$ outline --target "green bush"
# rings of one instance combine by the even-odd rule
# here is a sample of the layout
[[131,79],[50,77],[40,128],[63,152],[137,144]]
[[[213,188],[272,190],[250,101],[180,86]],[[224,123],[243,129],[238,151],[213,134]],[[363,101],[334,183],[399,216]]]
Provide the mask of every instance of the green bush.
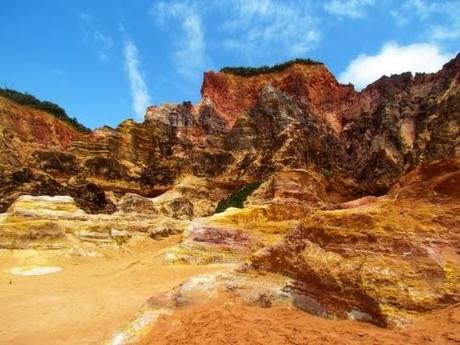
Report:
[[324,169],[321,171],[324,177],[329,180],[331,177],[332,179],[333,173],[330,169],[329,169]]
[[309,59],[294,59],[281,64],[270,66],[262,66],[257,68],[249,67],[225,67],[220,70],[220,72],[243,76],[253,76],[266,73],[270,73],[283,70],[288,67],[294,64],[313,65],[323,65],[323,63]]
[[221,200],[218,204],[215,212],[218,213],[225,211],[228,207],[242,208],[244,207],[244,203],[248,197],[256,190],[261,186],[261,182],[254,182],[249,184],[248,184],[243,187],[225,199]]
[[66,122],[78,130],[84,132],[90,132],[91,130],[78,122],[75,118],[70,118],[67,114],[64,109],[59,106],[58,105],[48,101],[41,101],[32,95],[26,93],[22,93],[11,89],[5,88],[0,88],[0,95],[22,105],[29,106],[29,107],[47,112],[53,115],[57,118]]

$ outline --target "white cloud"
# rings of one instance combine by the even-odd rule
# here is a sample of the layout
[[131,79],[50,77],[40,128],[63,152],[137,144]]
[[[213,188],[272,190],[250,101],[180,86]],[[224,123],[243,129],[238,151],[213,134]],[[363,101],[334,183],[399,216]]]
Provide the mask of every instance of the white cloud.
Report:
[[324,6],[325,10],[330,13],[336,15],[340,17],[359,18],[366,16],[366,11],[368,7],[374,5],[375,0],[333,0],[327,2]]
[[223,24],[224,32],[227,36],[223,41],[224,47],[244,54],[250,58],[269,54],[284,55],[283,58],[297,57],[307,52],[316,46],[320,40],[321,35],[318,29],[318,20],[312,15],[313,11],[308,1],[296,1],[284,2],[273,0],[228,0],[219,4],[219,8],[224,8],[226,20]]
[[126,38],[124,46],[124,51],[125,65],[129,80],[130,84],[131,92],[133,100],[133,109],[136,115],[139,119],[143,119],[147,107],[150,103],[150,97],[147,86],[143,77],[140,69],[139,56],[138,50],[135,44],[130,40]]
[[452,58],[451,54],[442,53],[439,47],[435,44],[421,43],[404,46],[400,46],[395,43],[391,42],[384,45],[381,50],[377,55],[373,55],[361,54],[349,64],[345,71],[340,75],[339,80],[344,83],[352,83],[359,89],[361,89],[385,75],[389,76],[395,74],[406,72],[434,72],[440,69],[442,65]]
[[204,31],[202,25],[202,19],[197,10],[197,5],[183,1],[181,2],[169,3],[161,2],[152,8],[152,14],[159,24],[163,25],[170,19],[180,22],[181,37],[177,40],[176,49],[173,55],[175,65],[179,73],[190,80],[194,80],[200,77],[205,65],[206,57],[206,45],[204,37]]

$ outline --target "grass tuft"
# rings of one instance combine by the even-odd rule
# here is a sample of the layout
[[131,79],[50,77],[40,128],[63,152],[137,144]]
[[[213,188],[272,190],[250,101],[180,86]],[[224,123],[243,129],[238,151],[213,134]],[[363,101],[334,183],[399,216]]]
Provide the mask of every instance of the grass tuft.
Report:
[[251,67],[225,67],[220,70],[220,72],[232,74],[242,76],[253,76],[280,71],[285,69],[290,66],[294,64],[313,65],[323,65],[323,63],[309,59],[294,59],[284,63],[278,64],[271,66],[262,66],[257,68]]
[[249,196],[256,190],[261,186],[261,182],[254,182],[246,185],[225,199],[221,200],[217,205],[215,213],[220,213],[224,211],[229,207],[242,208],[244,207],[244,203]]

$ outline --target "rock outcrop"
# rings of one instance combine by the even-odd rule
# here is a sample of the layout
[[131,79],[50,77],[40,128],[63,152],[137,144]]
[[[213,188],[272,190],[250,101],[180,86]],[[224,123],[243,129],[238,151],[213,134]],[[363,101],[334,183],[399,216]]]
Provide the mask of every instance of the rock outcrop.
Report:
[[[460,59],[460,54],[437,73],[383,77],[360,92],[338,82],[322,63],[299,61],[260,70],[230,69],[205,73],[200,102],[148,107],[143,124],[126,119],[116,129],[105,127],[88,133],[80,131],[47,113],[0,98],[0,212],[0,248],[19,249],[61,249],[79,252],[110,246],[118,247],[132,238],[160,240],[166,236],[181,234],[181,243],[163,252],[166,263],[197,264],[229,263],[241,265],[236,273],[204,279],[213,286],[205,291],[223,291],[266,307],[281,301],[324,317],[359,319],[387,327],[402,327],[427,313],[459,302],[460,284],[459,230],[460,192],[459,134],[460,122]],[[184,292],[189,285],[185,283],[167,296],[167,301],[147,310],[147,321],[140,317],[143,326],[193,299]],[[250,191],[239,201],[245,208],[218,209],[224,199],[229,206],[249,186]],[[122,338],[119,343],[130,340],[130,327]]]
[[5,211],[19,194],[43,195],[71,195],[87,212],[114,212],[116,207],[97,190],[113,193],[118,198],[129,192],[152,198],[169,189],[179,179],[188,174],[228,183],[229,192],[248,182],[267,179],[275,172],[289,169],[307,169],[322,174],[329,179],[337,197],[344,201],[371,194],[385,194],[398,178],[421,163],[436,159],[452,157],[459,153],[459,55],[437,73],[384,77],[360,92],[356,92],[351,85],[340,85],[323,64],[310,62],[285,64],[282,68],[246,75],[237,69],[226,69],[222,72],[206,72],[202,88],[202,99],[196,106],[189,103],[149,107],[143,124],[127,119],[115,129],[105,127],[89,133],[80,131],[48,113],[23,106],[2,98],[0,105],[0,149],[1,210]]

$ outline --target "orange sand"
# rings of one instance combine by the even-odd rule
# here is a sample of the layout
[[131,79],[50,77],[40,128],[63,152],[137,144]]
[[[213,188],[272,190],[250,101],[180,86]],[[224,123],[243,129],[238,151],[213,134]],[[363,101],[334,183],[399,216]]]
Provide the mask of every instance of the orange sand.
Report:
[[[75,345],[104,344],[111,339],[114,333],[125,326],[148,299],[153,295],[169,290],[193,275],[226,269],[226,266],[196,266],[162,265],[161,251],[178,242],[179,236],[159,242],[147,241],[129,248],[130,252],[123,251],[107,252],[108,257],[97,258],[85,257],[66,257],[51,251],[32,252],[28,251],[0,251],[0,345],[7,345],[56,344]],[[58,266],[64,269],[60,272],[38,276],[23,277],[8,273],[9,268],[26,264],[46,264],[46,266]]]
[[228,299],[213,303],[198,305],[183,309],[170,316],[165,316],[160,319],[150,334],[148,339],[140,345],[255,345],[273,345],[312,344],[345,345],[364,344],[368,345],[449,344],[460,344],[460,305],[433,314],[408,328],[399,331],[383,329],[373,325],[354,321],[331,321],[296,310],[285,307],[264,308],[252,306],[246,306],[234,299]]

